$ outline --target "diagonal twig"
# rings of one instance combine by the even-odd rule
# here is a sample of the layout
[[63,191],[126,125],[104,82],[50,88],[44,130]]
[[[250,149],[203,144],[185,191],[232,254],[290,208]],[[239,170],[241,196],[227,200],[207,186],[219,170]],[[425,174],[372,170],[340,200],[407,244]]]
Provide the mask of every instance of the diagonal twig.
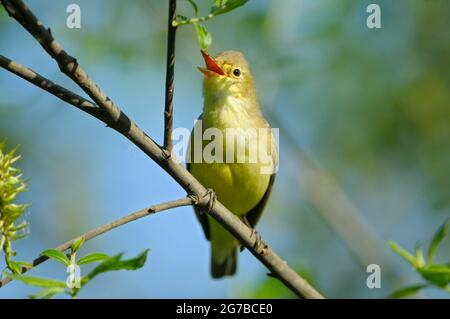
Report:
[[0,55],[0,66],[27,81],[56,96],[57,97],[66,102],[102,121],[108,124],[108,118],[103,110],[99,108],[96,104],[78,95],[55,83],[41,75],[30,69],[17,63],[2,55]]
[[[149,215],[179,207],[192,205],[196,203],[192,198],[187,197],[151,206],[133,213],[125,216],[119,219],[89,231],[58,246],[55,249],[62,252],[70,248],[75,240],[81,237],[83,237],[85,241],[89,240],[118,227],[144,217]],[[37,266],[48,260],[49,258],[42,255],[31,262],[32,268]],[[0,281],[0,288],[7,284],[12,280],[9,276]],[[21,271],[22,274],[31,269],[29,268],[23,267]]]
[[[198,182],[174,157],[166,157],[163,149],[147,135],[132,121],[122,111],[96,84],[78,64],[76,59],[67,54],[53,37],[50,31],[43,26],[25,4],[20,0],[0,0],[8,13],[28,30],[36,39],[51,57],[56,60],[62,72],[69,76],[83,91],[87,93],[100,108],[104,110],[109,119],[109,125],[126,137],[146,154],[162,168],[190,195],[196,198],[197,204],[204,209],[207,209],[210,203],[208,195],[210,194],[203,185]],[[261,239],[254,235],[254,231],[244,224],[241,220],[218,201],[216,201],[212,208],[207,212],[236,238],[262,263],[270,270],[272,274],[300,297],[311,298],[323,298],[321,294],[296,272],[283,260]]]
[[176,0],[170,0],[169,6],[168,25],[167,50],[166,76],[165,97],[164,126],[164,152],[167,157],[171,156],[173,146],[172,139],[173,117],[173,106],[174,84],[175,53],[175,45],[176,31],[177,27],[172,25],[172,21],[176,20]]

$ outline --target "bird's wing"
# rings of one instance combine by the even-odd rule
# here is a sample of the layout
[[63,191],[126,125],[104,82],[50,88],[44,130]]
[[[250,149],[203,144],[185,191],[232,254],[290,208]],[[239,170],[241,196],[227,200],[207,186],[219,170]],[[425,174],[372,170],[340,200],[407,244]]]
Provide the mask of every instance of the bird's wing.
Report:
[[[279,162],[277,147],[274,137],[271,132],[271,150],[270,150],[272,157],[273,173],[270,177],[269,183],[265,193],[257,205],[253,208],[245,215],[246,219],[252,228],[254,228],[259,220],[271,194],[274,183]],[[265,127],[270,128],[269,122],[265,121]]]
[[[200,209],[194,206],[194,208],[195,214],[203,229],[205,236],[207,240],[210,240],[210,229],[207,217],[207,214],[203,213]],[[188,161],[186,163],[186,167],[189,172],[190,172],[190,165]],[[191,140],[189,140],[188,148],[189,152],[191,148]],[[202,114],[198,117],[197,121],[202,119]],[[192,137],[193,130],[191,131],[191,135]],[[192,156],[188,158],[192,158]]]
[[248,222],[252,228],[254,228],[259,220],[266,205],[272,191],[276,175],[277,174],[272,174],[270,178],[269,183],[267,189],[262,198],[257,205],[248,212],[245,216]]
[[[202,212],[201,211],[199,208],[194,206],[194,208],[195,214],[203,229],[205,236],[207,240],[210,240],[210,229],[207,217],[207,214]],[[187,165],[187,170],[190,171],[190,166],[188,162]]]

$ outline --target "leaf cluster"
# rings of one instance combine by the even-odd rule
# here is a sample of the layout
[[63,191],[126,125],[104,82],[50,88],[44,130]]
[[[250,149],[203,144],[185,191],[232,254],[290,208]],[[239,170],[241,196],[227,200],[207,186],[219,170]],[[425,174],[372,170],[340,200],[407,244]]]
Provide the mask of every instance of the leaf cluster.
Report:
[[450,225],[450,219],[447,219],[434,235],[428,248],[428,252],[426,258],[421,247],[416,248],[414,255],[403,248],[396,243],[392,241],[389,242],[391,249],[409,263],[410,263],[426,282],[409,286],[396,291],[389,296],[391,298],[401,298],[413,295],[425,288],[431,286],[437,287],[445,291],[450,292],[450,261],[445,264],[439,264],[433,262],[435,254],[439,245],[448,234]]
[[16,197],[21,193],[25,191],[27,186],[25,181],[23,180],[21,170],[13,165],[20,159],[20,155],[17,155],[17,147],[6,153],[4,152],[5,146],[5,142],[0,142],[0,250],[5,254],[5,261],[8,269],[15,273],[19,273],[22,267],[28,267],[26,263],[11,260],[17,254],[12,248],[12,241],[20,239],[26,236],[26,229],[28,224],[25,220],[19,221],[29,206],[28,204],[19,204],[15,203]]
[[[64,265],[69,275],[64,283],[63,281],[46,278],[15,274],[7,274],[12,279],[34,286],[39,287],[44,289],[29,297],[36,299],[49,299],[58,294],[63,293],[75,298],[83,287],[100,274],[112,271],[127,270],[136,270],[142,268],[145,264],[147,257],[148,249],[134,257],[129,259],[123,259],[123,252],[113,256],[97,252],[87,254],[77,260],[76,256],[78,251],[84,243],[84,238],[80,237],[72,243],[70,254],[66,255],[62,251],[55,249],[49,249],[42,252],[41,255],[54,260]],[[80,269],[81,265],[93,264],[91,263],[99,263],[86,275],[81,278],[81,269],[78,273],[75,269]]]
[[177,15],[177,20],[173,21],[173,25],[176,26],[191,24],[193,25],[196,31],[199,43],[202,49],[206,49],[210,46],[212,42],[212,38],[211,34],[207,29],[201,22],[204,22],[213,18],[220,15],[227,13],[240,7],[244,5],[249,0],[214,0],[211,7],[208,15],[204,16],[199,16],[199,10],[197,5],[194,0],[187,0],[192,6],[194,10],[195,17],[191,18],[188,18],[182,15]]

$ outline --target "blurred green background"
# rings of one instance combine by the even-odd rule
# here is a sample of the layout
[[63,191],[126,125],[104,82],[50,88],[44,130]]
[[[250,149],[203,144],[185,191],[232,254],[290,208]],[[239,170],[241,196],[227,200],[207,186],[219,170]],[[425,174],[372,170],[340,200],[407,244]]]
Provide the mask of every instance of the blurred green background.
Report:
[[[280,168],[273,195],[258,228],[264,237],[282,257],[309,279],[325,296],[339,298],[382,298],[397,288],[422,281],[412,268],[390,251],[387,241],[392,239],[411,251],[418,244],[427,244],[437,228],[450,213],[450,2],[445,0],[427,0],[375,1],[381,6],[382,29],[368,29],[366,7],[374,1],[356,0],[250,0],[244,7],[205,23],[213,37],[212,54],[231,49],[243,52],[250,62],[263,110],[273,127],[280,128]],[[20,164],[29,182],[29,191],[21,196],[21,201],[32,203],[26,218],[30,221],[30,235],[15,245],[20,260],[32,260],[42,250],[54,246],[87,230],[149,205],[185,195],[180,187],[124,138],[93,119],[4,70],[0,70],[0,139],[6,138],[10,147],[20,143],[23,156]],[[68,29],[66,7],[75,1],[28,0],[27,4],[96,81],[150,136],[162,142],[165,68],[167,1],[76,0],[82,11],[82,29]],[[130,257],[147,248],[151,249],[146,266],[139,271],[110,273],[97,278],[81,292],[80,298],[251,297],[294,297],[291,293],[274,279],[266,276],[267,270],[246,251],[241,252],[237,277],[216,282],[209,276],[209,246],[190,208],[181,208],[124,226],[86,244],[85,251],[100,251],[112,254],[123,251]],[[201,77],[194,67],[202,64],[195,33],[191,25],[178,29],[174,126],[191,128],[202,108]],[[2,8],[0,12],[0,53],[81,94],[22,27],[7,16]],[[0,289],[0,298],[24,297],[38,290],[17,282]],[[65,269],[54,262],[49,262],[32,271],[33,275],[65,279]],[[366,285],[366,266],[373,263],[380,265],[382,273],[381,289],[369,289]],[[439,262],[449,261],[450,241],[448,237],[437,254]],[[178,0],[179,13],[189,17],[194,13],[186,0]],[[448,294],[427,288],[418,296],[448,298]],[[199,0],[200,10],[207,14],[211,1]]]

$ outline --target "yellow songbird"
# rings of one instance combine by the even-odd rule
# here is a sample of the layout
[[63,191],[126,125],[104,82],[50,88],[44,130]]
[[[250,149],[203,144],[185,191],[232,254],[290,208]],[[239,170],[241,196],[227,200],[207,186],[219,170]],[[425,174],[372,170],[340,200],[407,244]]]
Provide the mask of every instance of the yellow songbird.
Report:
[[[213,58],[205,52],[201,51],[206,64],[205,68],[197,67],[204,75],[203,85],[204,107],[196,125],[203,138],[200,143],[195,135],[196,131],[195,126],[191,136],[188,157],[188,169],[205,187],[213,189],[219,201],[251,227],[256,225],[266,204],[272,189],[278,164],[278,157],[273,136],[269,126],[261,112],[252,76],[247,62],[241,52],[225,51]],[[196,215],[201,223],[206,236],[211,242],[211,273],[214,278],[233,275],[236,271],[238,241],[214,219],[196,209]],[[213,160],[204,158],[208,149]],[[195,151],[200,149],[201,161],[196,156]],[[214,148],[209,145],[214,136]],[[252,134],[256,132],[256,140]],[[230,129],[233,133],[229,134]]]

